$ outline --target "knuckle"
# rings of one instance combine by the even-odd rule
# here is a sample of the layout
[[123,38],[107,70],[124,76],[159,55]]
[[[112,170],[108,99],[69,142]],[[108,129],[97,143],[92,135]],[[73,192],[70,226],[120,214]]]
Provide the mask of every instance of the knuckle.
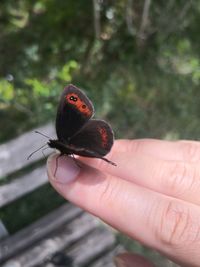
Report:
[[183,160],[192,162],[196,162],[200,160],[200,144],[198,142],[184,141],[180,141],[181,147],[183,158]]
[[193,220],[191,215],[189,209],[183,206],[183,205],[172,200],[166,206],[163,211],[163,213],[160,220],[160,226],[158,227],[156,235],[159,241],[164,245],[170,247],[179,248],[186,245],[186,244],[190,244],[195,242],[199,243],[200,239],[200,229],[198,220]]
[[117,182],[113,182],[113,179],[106,179],[102,185],[102,187],[98,189],[100,190],[99,194],[99,203],[103,205],[107,204],[105,205],[112,205],[112,203],[114,203],[119,191],[118,189],[117,180],[115,181]]
[[174,195],[179,196],[183,194],[190,189],[194,187],[195,182],[197,179],[197,173],[195,169],[196,168],[189,168],[191,167],[187,164],[183,162],[173,162],[166,168],[165,169],[166,171],[163,178],[162,179],[164,186],[166,192],[170,195]]

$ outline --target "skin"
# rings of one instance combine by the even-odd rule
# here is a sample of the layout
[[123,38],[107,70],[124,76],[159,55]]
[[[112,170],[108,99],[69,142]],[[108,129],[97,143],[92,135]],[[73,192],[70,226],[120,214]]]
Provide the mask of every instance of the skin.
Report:
[[[65,198],[98,217],[118,230],[147,246],[155,249],[182,266],[200,266],[200,146],[200,142],[192,141],[166,141],[146,139],[142,140],[119,140],[115,141],[112,151],[107,155],[108,159],[116,163],[117,167],[111,165],[99,159],[83,158],[79,158],[80,161],[77,166],[72,159],[65,157],[58,158],[58,171],[54,178],[55,160],[57,156],[53,155],[48,160],[48,173],[49,179],[53,187]],[[136,255],[131,255],[126,253],[117,257],[116,261],[119,266],[154,266],[146,260]]]

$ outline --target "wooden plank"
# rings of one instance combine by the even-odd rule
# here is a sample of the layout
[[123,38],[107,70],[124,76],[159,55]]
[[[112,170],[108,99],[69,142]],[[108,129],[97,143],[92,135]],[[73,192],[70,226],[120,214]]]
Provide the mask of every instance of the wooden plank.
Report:
[[82,210],[79,208],[69,204],[65,204],[51,213],[47,215],[31,225],[8,238],[0,242],[0,263],[11,257],[20,251],[24,250],[30,246],[34,243],[40,240],[46,236],[50,234],[57,229],[61,228],[65,224],[69,222],[76,217],[82,213]]
[[95,230],[95,232],[93,232],[85,238],[79,241],[81,242],[74,244],[73,248],[67,251],[68,250],[65,251],[69,257],[71,257],[75,266],[87,266],[98,257],[99,257],[114,247],[115,243],[115,239],[114,234],[110,231],[104,226],[105,227],[100,227]]
[[7,236],[9,235],[7,234],[9,234],[2,221],[0,219],[0,240],[1,240]]
[[92,263],[89,267],[115,267],[115,265],[113,261],[114,257],[115,256],[120,253],[125,251],[124,249],[121,245],[117,245],[117,246],[112,249],[112,250],[107,253],[103,255],[98,259]]
[[14,180],[13,180],[9,183],[0,186],[0,208],[8,204],[25,195],[33,191],[47,182],[48,180],[46,172],[46,166],[42,166],[23,176]]
[[[35,150],[43,145],[47,142],[47,139],[35,133],[34,134],[34,130],[38,130],[47,135],[54,138],[56,136],[55,133],[54,127],[52,124],[48,124],[48,125],[34,129],[5,144],[1,145],[0,146],[0,177],[7,176],[7,175],[12,173],[23,168],[33,162],[40,160],[43,156],[44,155],[40,152],[36,153],[29,159],[31,160],[27,160],[28,155],[32,153]],[[49,154],[51,150],[47,150],[45,154]]]
[[[98,257],[101,257],[105,253],[111,249],[115,244],[115,240],[114,236],[106,227],[102,228],[98,226],[95,230],[86,235],[81,239],[74,244],[71,248],[68,248],[58,253],[64,256],[60,258],[60,263],[57,258],[58,266],[80,266],[78,267],[86,266],[88,267],[92,261]],[[44,261],[39,265],[36,266],[38,267],[54,267],[54,261],[55,263],[54,256],[48,260]],[[66,256],[70,261],[71,259],[71,265],[65,265],[63,261],[64,260]],[[33,267],[31,266],[25,266],[28,267]]]
[[[88,234],[97,227],[98,223],[97,219],[90,215],[86,213],[82,213],[80,216],[71,221],[71,222],[59,227],[57,225],[57,231],[52,232],[41,240],[30,247],[26,249],[25,248],[19,253],[14,257],[6,262],[1,266],[3,267],[11,261],[19,266],[28,267],[32,267],[37,265],[45,266],[43,262],[48,261],[55,252],[61,251],[73,244],[77,244],[78,240],[82,240],[82,238]],[[107,237],[107,231],[106,234]]]

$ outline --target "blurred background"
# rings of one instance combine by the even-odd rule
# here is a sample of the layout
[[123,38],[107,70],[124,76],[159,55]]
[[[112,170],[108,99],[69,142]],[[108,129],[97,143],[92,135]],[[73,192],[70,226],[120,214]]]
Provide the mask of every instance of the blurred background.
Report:
[[[200,36],[199,32],[200,18],[200,2],[195,0],[169,1],[99,0],[70,0],[66,1],[56,0],[17,0],[1,0],[0,6],[0,142],[3,143],[31,129],[55,120],[55,114],[60,94],[65,86],[70,83],[84,89],[93,102],[96,110],[96,117],[103,118],[110,122],[117,138],[146,138],[144,137],[167,139],[199,139],[200,129],[199,119],[200,115]],[[130,249],[144,253],[151,254],[148,250],[122,236],[118,236],[120,240]]]

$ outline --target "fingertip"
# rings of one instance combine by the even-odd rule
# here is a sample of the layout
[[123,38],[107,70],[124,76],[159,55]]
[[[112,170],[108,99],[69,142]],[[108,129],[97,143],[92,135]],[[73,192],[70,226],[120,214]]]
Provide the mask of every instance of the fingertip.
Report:
[[[98,203],[97,196],[102,187],[104,188],[104,185],[100,186],[105,180],[105,175],[96,169],[84,164],[79,160],[73,158],[69,156],[59,156],[59,154],[53,154],[48,158],[47,163],[47,172],[49,180],[51,184],[58,193],[71,202],[85,209],[94,213],[95,205],[95,201]],[[99,190],[96,189],[99,188]]]
[[52,184],[58,183],[63,184],[67,184],[72,182],[75,181],[78,176],[80,171],[80,167],[76,161],[76,159],[74,159],[68,156],[62,156],[59,154],[51,154],[47,160],[47,172],[49,179]]

